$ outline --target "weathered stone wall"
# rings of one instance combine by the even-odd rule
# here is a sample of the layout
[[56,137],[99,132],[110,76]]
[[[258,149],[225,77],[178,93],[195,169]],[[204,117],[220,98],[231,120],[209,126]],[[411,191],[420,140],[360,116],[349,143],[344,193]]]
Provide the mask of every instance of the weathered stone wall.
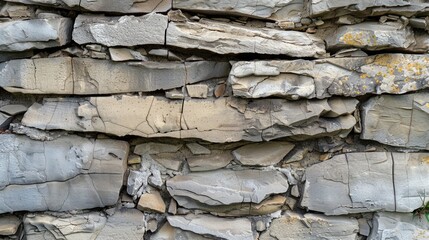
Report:
[[429,209],[422,208],[429,199],[429,19],[429,2],[418,0],[266,0],[262,1],[194,0],[0,0],[0,176],[0,239],[141,240],[227,239],[231,240],[320,239],[429,239]]

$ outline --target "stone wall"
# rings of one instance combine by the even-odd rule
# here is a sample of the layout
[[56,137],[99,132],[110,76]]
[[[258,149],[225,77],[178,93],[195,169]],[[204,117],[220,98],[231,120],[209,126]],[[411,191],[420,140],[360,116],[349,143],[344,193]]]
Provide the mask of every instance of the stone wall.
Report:
[[270,0],[264,1],[190,0],[4,0],[0,2],[0,185],[0,238],[38,240],[53,239],[144,240],[227,239],[233,240],[320,239],[429,239],[429,209],[422,208],[429,199],[429,64],[429,2],[418,0]]

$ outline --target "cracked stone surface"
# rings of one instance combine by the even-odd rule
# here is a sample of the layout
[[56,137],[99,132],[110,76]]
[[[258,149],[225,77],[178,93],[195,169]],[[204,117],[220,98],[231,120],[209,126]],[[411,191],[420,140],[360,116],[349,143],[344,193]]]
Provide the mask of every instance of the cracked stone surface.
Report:
[[[266,141],[278,138],[287,137],[294,139],[305,139],[324,136],[337,135],[344,137],[351,131],[356,122],[352,114],[358,101],[354,99],[335,99],[292,101],[277,99],[267,99],[251,102],[229,98],[207,99],[187,99],[183,101],[168,100],[162,97],[148,96],[144,97],[123,95],[125,96],[93,97],[86,99],[79,98],[45,99],[43,104],[35,103],[28,109],[22,121],[23,125],[44,130],[62,129],[70,131],[93,132],[102,132],[120,136],[131,135],[151,137],[196,138],[214,142],[233,142],[242,140],[257,141]],[[222,121],[217,120],[222,116]]]
[[429,226],[427,222],[424,218],[424,216],[421,218],[410,213],[396,213],[380,212],[375,214],[372,223],[373,223],[373,227],[368,239],[373,240],[403,239],[429,239]]
[[107,60],[98,60],[87,58],[80,58],[60,57],[58,58],[49,58],[14,60],[2,63],[0,63],[0,86],[11,92],[17,92],[37,94],[75,94],[79,95],[120,93],[133,92],[150,92],[158,90],[167,90],[210,79],[229,76],[230,64],[226,62],[200,61],[183,63],[177,62],[158,63],[156,62],[143,62],[135,64],[129,63],[118,63]]
[[197,215],[189,214],[185,216],[168,216],[167,219],[170,225],[174,227],[179,228],[186,231],[190,231],[196,233],[196,234],[209,235],[217,238],[231,240],[245,240],[254,239],[251,223],[250,219],[244,218],[239,218],[229,219],[216,217],[209,215]]
[[262,240],[278,240],[276,239],[289,240],[303,239],[310,240],[326,239],[335,240],[354,240],[358,238],[357,234],[359,230],[358,222],[355,218],[336,216],[327,216],[320,214],[306,213],[308,214],[303,215],[289,211],[287,211],[285,215],[277,219],[274,219],[268,230],[262,233],[259,239]]
[[70,9],[71,8],[77,9],[79,7],[87,11],[102,12],[127,13],[142,13],[159,12],[163,12],[168,11],[171,7],[171,0],[147,0],[143,1],[139,0],[123,0],[119,1],[115,0],[7,0],[5,1],[27,4],[42,5]]
[[242,165],[246,165],[267,166],[274,165],[278,163],[293,149],[295,145],[291,143],[287,142],[267,142],[265,143],[249,144],[234,150],[232,153],[237,161],[239,161]]
[[303,197],[301,205],[311,210],[322,212],[328,215],[334,215],[378,211],[401,212],[412,212],[423,204],[421,199],[429,194],[429,185],[427,179],[429,172],[429,155],[425,153],[372,152],[363,153],[349,153],[335,156],[331,159],[312,166],[306,169],[306,179]]
[[79,15],[75,21],[73,33],[73,39],[76,43],[80,44],[97,43],[106,46],[127,46],[148,45],[153,44],[160,45],[164,45],[165,41],[165,30],[167,29],[168,21],[168,17],[164,15],[153,13],[152,13],[138,17],[134,16],[110,17],[105,17],[101,15]]
[[2,134],[0,149],[1,162],[0,187],[0,212],[33,211],[42,211],[46,210],[57,211],[63,211],[108,206],[116,203],[122,183],[126,166],[125,162],[128,154],[128,143],[121,141],[106,139],[89,139],[76,136],[64,136],[51,141],[44,142],[32,140],[26,137],[9,134]]
[[361,113],[362,119],[362,129],[361,139],[374,140],[384,144],[395,146],[422,149],[429,149],[429,125],[427,121],[429,110],[429,97],[427,93],[423,92],[397,96],[385,95],[377,97],[373,97],[363,104]]
[[[426,88],[428,87],[429,72],[425,66],[429,63],[429,57],[425,55],[397,54],[380,54],[374,56],[364,57],[330,58],[319,60],[291,60],[251,61],[236,62],[233,66],[228,80],[231,84],[234,96],[246,98],[259,98],[271,96],[285,97],[289,99],[306,98],[324,98],[336,95],[353,97],[368,94],[381,94],[385,93],[394,94],[401,94]],[[401,96],[393,96],[396,98]]]
[[231,170],[214,170],[216,171],[191,173],[183,176],[176,176],[166,181],[167,189],[172,197],[177,201],[179,205],[191,209],[195,202],[213,206],[217,206],[228,205],[236,203],[259,203],[269,196],[273,194],[286,192],[289,186],[286,178],[281,172],[270,170],[271,171],[248,170],[235,171]]
[[173,228],[167,221],[155,234],[150,237],[151,240],[168,240],[172,239],[191,240],[208,240],[212,239],[212,238],[199,235],[189,231],[185,231],[179,228]]
[[40,19],[20,20],[1,22],[0,25],[0,51],[10,52],[17,51],[23,51],[31,49],[42,49],[62,46],[68,44],[71,40],[71,33],[73,25],[73,20],[68,18],[55,18],[51,19]]
[[232,54],[247,53],[270,54],[282,54],[294,57],[319,57],[325,54],[325,46],[324,41],[312,35],[303,32],[278,30],[267,28],[259,28],[247,27],[203,19],[198,22],[187,21],[185,22],[170,22],[167,29],[167,35],[166,44],[169,46],[194,49],[207,50],[219,54]]
[[271,19],[271,20],[299,22],[304,2],[303,0],[291,0],[257,1],[258,2],[248,0],[244,1],[234,0],[236,1],[225,0],[215,1],[193,0],[188,1],[180,0],[173,0],[173,7],[176,9],[181,9],[189,11],[199,11],[217,14],[242,15],[258,18]]

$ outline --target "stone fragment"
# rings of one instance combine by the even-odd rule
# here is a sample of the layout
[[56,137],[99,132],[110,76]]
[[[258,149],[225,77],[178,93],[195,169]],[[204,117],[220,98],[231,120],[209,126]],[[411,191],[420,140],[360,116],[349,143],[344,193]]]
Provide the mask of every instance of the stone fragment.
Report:
[[187,208],[193,204],[192,201],[214,206],[227,205],[237,203],[259,203],[269,196],[273,194],[286,192],[288,188],[288,182],[284,175],[277,171],[241,170],[243,171],[221,170],[216,171],[192,173],[182,176],[176,176],[166,181],[167,189],[172,197],[177,201],[180,206]]
[[378,211],[411,212],[422,206],[422,198],[429,195],[429,185],[426,179],[429,173],[428,154],[424,153],[373,152],[357,152],[338,155],[329,160],[314,165],[306,169],[306,180],[301,205],[315,211],[323,212],[328,215],[334,215]]
[[274,219],[267,231],[262,233],[259,239],[262,240],[271,240],[280,239],[284,240],[307,239],[319,239],[354,240],[358,238],[358,222],[356,219],[348,217],[330,216],[325,216],[321,214],[316,214],[308,213],[304,215],[297,213],[287,211],[285,215],[277,219]]
[[393,24],[383,24],[376,22],[365,22],[358,24],[341,26],[332,34],[326,38],[327,48],[332,49],[336,49],[348,47],[355,47],[370,50],[397,49],[408,49],[415,41],[414,35],[411,27],[404,27],[401,23]]
[[226,151],[214,150],[208,155],[198,155],[188,156],[187,158],[187,162],[191,171],[208,171],[222,168],[228,165],[234,158],[230,151]]
[[196,84],[192,85],[187,85],[186,87],[188,94],[191,98],[207,98],[208,92],[209,89],[207,85],[203,84]]
[[[354,99],[336,99],[289,101],[278,99],[267,99],[250,102],[231,98],[205,99],[185,99],[185,101],[171,101],[162,97],[148,96],[143,97],[122,95],[124,96],[94,97],[83,99],[77,98],[45,99],[43,104],[36,103],[26,112],[22,121],[23,125],[45,130],[61,129],[71,131],[103,132],[120,136],[131,135],[150,137],[196,138],[214,142],[233,142],[242,140],[257,141],[267,141],[278,138],[288,137],[296,140],[335,135],[345,137],[352,129],[356,122],[352,114],[358,101]],[[343,103],[330,105],[333,101]],[[222,122],[218,117],[222,115]],[[341,106],[338,110],[335,106]]]
[[164,213],[166,209],[166,206],[163,199],[158,191],[153,191],[149,193],[144,193],[140,198],[138,203],[137,208],[138,209],[142,211],[148,211],[153,212]]
[[[189,150],[190,150],[192,154],[197,155],[204,155],[211,154],[211,150],[197,143],[187,143],[186,145]],[[1,111],[1,107],[0,109]]]
[[162,228],[149,238],[152,240],[169,240],[173,239],[188,240],[209,240],[213,238],[211,238],[205,237],[201,235],[199,235],[189,231],[185,231],[179,228],[174,228],[167,222],[161,227]]
[[324,42],[320,39],[310,34],[296,31],[289,31],[277,30],[266,28],[254,28],[208,20],[201,20],[198,22],[170,22],[167,29],[166,45],[190,49],[207,50],[219,54],[236,54],[245,53],[268,54],[282,54],[294,57],[319,57],[325,55],[325,49]]
[[3,4],[0,4],[0,17],[19,18],[34,18],[35,12],[35,8],[31,6],[22,5],[18,4],[10,3],[7,2]]
[[109,48],[109,53],[112,60],[113,61],[120,61],[118,62],[125,61],[129,61],[133,60],[142,61],[148,61],[149,59],[145,56],[143,56],[140,52],[136,51],[126,48]]
[[234,96],[249,98],[259,98],[271,96],[278,96],[291,99],[304,98],[325,98],[333,95],[352,96],[358,96],[368,94],[380,94],[384,93],[399,94],[426,88],[428,87],[429,72],[425,67],[429,62],[429,57],[425,55],[397,54],[381,54],[376,56],[344,58],[330,58],[312,61],[308,60],[298,60],[288,61],[282,60],[237,62],[233,66],[228,80],[232,87]]
[[139,155],[150,154],[169,153],[174,153],[178,151],[182,146],[182,144],[177,144],[177,145],[161,143],[149,142],[150,143],[145,143],[137,145],[134,150],[134,153]]
[[254,239],[251,223],[249,219],[245,218],[240,218],[230,219],[214,217],[209,215],[196,215],[190,214],[185,216],[168,216],[167,219],[170,225],[184,230],[193,232],[197,234],[208,235],[218,238],[222,239],[233,240],[245,240]]
[[75,21],[73,33],[73,40],[80,45],[91,43],[95,43],[110,47],[117,46],[128,46],[126,47],[142,45],[164,45],[165,41],[165,32],[168,23],[168,19],[166,16],[159,14],[153,13],[138,17],[134,16],[110,17],[105,17],[97,15],[79,15]]
[[107,221],[105,225],[96,238],[98,240],[116,240],[120,239],[135,240],[140,240],[143,238],[145,230],[144,223],[144,216],[142,212],[136,209],[128,208],[122,208],[120,209],[116,209],[113,215],[107,217]]
[[181,168],[183,164],[184,158],[181,154],[173,153],[160,153],[162,154],[152,155],[151,154],[152,159],[153,159],[160,164],[166,168],[169,169],[176,171],[180,171]]
[[298,198],[300,197],[300,193],[297,185],[294,185],[291,190],[291,195]]
[[8,134],[1,134],[0,159],[0,200],[0,213],[22,211],[64,211],[108,206],[116,204],[123,180],[128,152],[128,146],[126,142],[107,139],[89,139],[71,135],[44,142],[31,140],[27,137]]
[[178,100],[184,99],[185,97],[185,93],[184,95],[183,91],[180,91],[176,89],[173,89],[165,92],[165,97],[169,99]]
[[402,147],[422,149],[429,149],[429,125],[426,120],[429,112],[429,96],[425,93],[416,93],[398,96],[386,95],[371,98],[363,104],[361,113],[362,123],[362,128],[361,139],[374,140],[384,144]]
[[0,63],[7,61],[8,61],[12,60],[17,59],[29,58],[33,56],[34,54],[33,50],[26,50],[28,51],[16,52],[0,52]]
[[127,160],[127,164],[130,165],[137,164],[141,163],[142,159],[141,160],[141,156],[134,154],[130,154]]
[[147,231],[154,232],[156,231],[158,227],[158,223],[156,219],[151,219],[147,221]]
[[397,213],[379,212],[374,214],[372,223],[373,227],[369,236],[368,239],[373,240],[403,239],[429,239],[429,226],[425,220],[418,217],[410,213]]
[[0,51],[10,52],[15,51],[23,51],[31,49],[42,49],[62,46],[68,44],[71,40],[71,34],[73,22],[72,19],[66,18],[55,18],[51,19],[41,19],[19,20],[4,22],[0,22]]
[[13,235],[17,232],[18,229],[21,224],[21,220],[17,217],[13,215],[5,215],[0,217],[0,235],[4,236]]
[[291,143],[287,142],[267,142],[265,143],[249,144],[234,150],[232,153],[235,159],[243,165],[247,165],[266,166],[274,165],[278,163],[293,149],[295,145]]
[[266,2],[240,1],[232,1],[226,0],[214,1],[192,0],[188,1],[180,0],[173,0],[173,7],[176,9],[180,9],[190,11],[196,11],[214,14],[246,16],[281,21],[290,21],[299,22],[303,8],[303,0],[285,0]]
[[11,105],[7,105],[0,107],[0,112],[5,113],[12,116],[26,112],[28,108],[26,106],[18,104],[9,104]]

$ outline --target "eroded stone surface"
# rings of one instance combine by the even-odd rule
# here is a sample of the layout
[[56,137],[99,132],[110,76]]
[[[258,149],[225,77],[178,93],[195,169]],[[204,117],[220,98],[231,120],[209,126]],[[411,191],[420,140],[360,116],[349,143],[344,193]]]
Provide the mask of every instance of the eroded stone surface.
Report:
[[[86,99],[74,98],[52,99],[46,99],[43,104],[35,103],[26,113],[22,121],[24,125],[48,130],[57,129],[76,131],[104,132],[121,136],[130,135],[150,137],[197,138],[213,142],[232,142],[241,140],[264,141],[284,137],[289,137],[293,139],[303,139],[333,135],[338,135],[344,137],[350,132],[356,122],[352,114],[358,101],[353,99],[340,99],[293,101],[289,101],[278,99],[265,99],[252,102],[242,101],[231,98],[205,99],[204,100],[188,99],[184,101],[173,101],[160,97],[149,96],[145,97],[131,96],[123,96],[93,97]],[[223,121],[218,121],[220,116]]]
[[125,160],[128,154],[128,146],[126,142],[107,139],[99,139],[95,140],[74,136],[64,136],[54,140],[45,142],[35,141],[23,136],[3,134],[0,149],[1,162],[0,187],[0,212],[31,211],[41,211],[45,210],[62,211],[99,207],[116,204],[122,183],[126,165]]
[[233,151],[232,153],[237,161],[239,161],[242,165],[246,165],[267,166],[274,165],[281,161],[286,155],[288,153],[293,149],[295,145],[291,143],[287,142],[265,142],[267,143],[250,144],[239,148]]
[[277,219],[274,219],[267,231],[261,234],[259,240],[271,240],[280,239],[284,240],[307,239],[318,239],[355,240],[358,236],[357,234],[359,229],[358,222],[356,219],[348,217],[328,216],[320,214],[314,214],[310,213],[303,215],[287,211],[285,215]]
[[189,231],[185,231],[179,228],[173,228],[167,221],[155,234],[150,237],[151,240],[169,240],[173,239],[190,240],[209,240],[213,238],[211,238],[202,236]]
[[309,209],[322,212],[328,215],[336,215],[352,213],[378,211],[411,212],[421,207],[422,203],[421,198],[424,198],[429,192],[429,185],[426,179],[429,173],[428,154],[424,153],[369,152],[365,153],[349,153],[335,156],[331,159],[312,166],[306,169],[306,180],[303,199],[301,205]]
[[429,226],[423,216],[415,216],[410,213],[395,213],[379,212],[374,215],[372,229],[368,239],[373,240],[403,239],[425,239],[429,238]]
[[17,217],[13,215],[5,215],[0,217],[0,235],[5,236],[10,235],[14,235],[17,231],[19,227],[21,224],[21,220]]
[[400,94],[421,89],[428,87],[429,72],[425,66],[429,63],[429,58],[425,55],[397,54],[381,54],[367,57],[333,58],[312,61],[306,60],[282,61],[258,61],[238,62],[233,65],[229,78],[235,96],[247,98],[259,98],[271,96],[279,96],[293,99],[302,98],[323,98],[335,95],[350,96],[356,96],[368,94],[380,94],[384,93],[395,94]]
[[427,93],[417,93],[398,96],[385,95],[371,98],[363,105],[361,113],[362,119],[362,130],[361,139],[374,140],[388,145],[413,148],[422,149],[429,149],[429,125],[427,121],[429,110],[429,97]]

